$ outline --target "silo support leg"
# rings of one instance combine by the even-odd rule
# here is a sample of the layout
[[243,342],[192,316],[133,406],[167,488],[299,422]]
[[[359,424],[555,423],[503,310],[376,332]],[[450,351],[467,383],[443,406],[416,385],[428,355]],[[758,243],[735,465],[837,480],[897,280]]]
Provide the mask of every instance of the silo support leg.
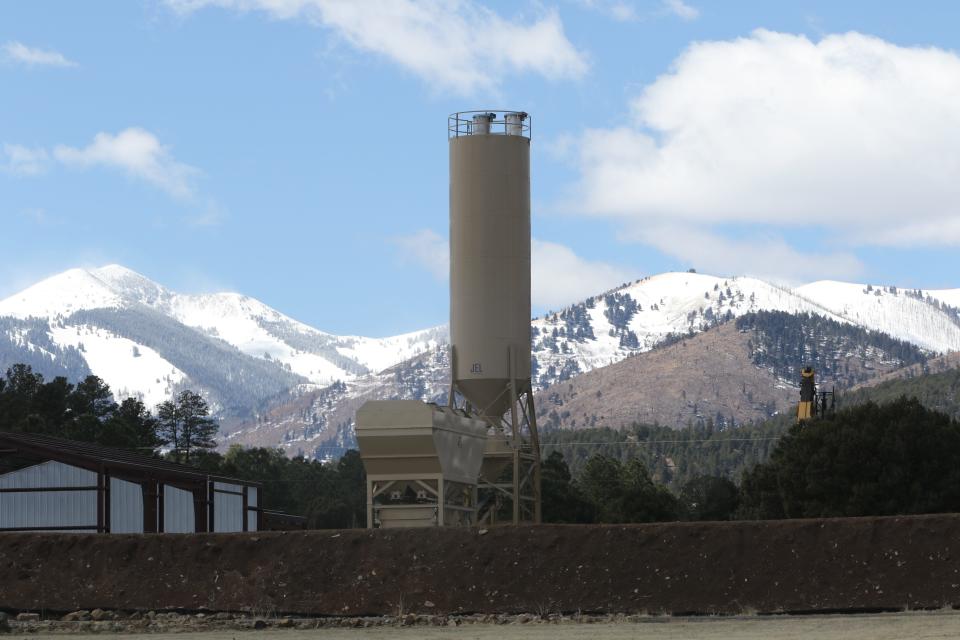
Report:
[[[452,373],[449,389],[448,405],[451,407],[455,407],[455,375]],[[456,350],[452,344],[449,349],[451,372],[457,372],[456,363]]]
[[509,385],[510,397],[511,430],[513,451],[513,470],[512,474],[513,486],[513,525],[519,525],[521,516],[520,483],[520,459],[521,447],[520,428],[517,409],[518,396],[516,385],[514,351],[511,346],[508,350],[509,373],[510,379]]
[[542,521],[541,478],[541,453],[532,388],[527,394],[527,418],[529,426],[532,452],[534,457],[533,466],[533,486],[534,508],[534,523],[539,525]]
[[442,527],[445,526],[445,481],[441,476],[438,481],[437,499],[438,509],[438,526]]
[[368,478],[367,481],[366,491],[367,523],[367,528],[374,528],[373,508],[374,500],[374,482]]

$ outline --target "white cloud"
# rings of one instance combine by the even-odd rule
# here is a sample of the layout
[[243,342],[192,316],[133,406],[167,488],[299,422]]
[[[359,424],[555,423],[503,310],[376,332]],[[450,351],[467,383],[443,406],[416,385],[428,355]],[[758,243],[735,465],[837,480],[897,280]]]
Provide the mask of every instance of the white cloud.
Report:
[[695,20],[700,14],[699,10],[681,0],[661,0],[661,3],[653,8],[638,9],[636,1],[626,0],[571,0],[582,7],[602,13],[619,22],[628,22],[642,20],[651,20],[671,16],[678,17],[687,21]]
[[9,41],[3,45],[3,50],[6,54],[6,58],[12,61],[32,66],[76,67],[78,64],[70,60],[57,51],[34,48],[29,47],[17,41]]
[[533,72],[551,79],[578,78],[586,73],[588,66],[585,56],[566,37],[561,20],[555,11],[547,11],[536,20],[524,22],[509,20],[471,0],[166,0],[166,4],[179,14],[185,15],[205,7],[218,7],[242,11],[261,10],[274,19],[301,19],[330,29],[355,48],[383,56],[424,79],[436,87],[467,95],[496,90],[504,76]]
[[39,148],[31,148],[15,144],[3,144],[3,160],[0,164],[0,168],[3,172],[18,175],[37,175],[42,173],[46,170],[49,163],[49,156],[45,149]]
[[617,21],[622,22],[632,21],[639,18],[636,8],[630,3],[620,0],[577,0],[578,4],[585,8],[599,11],[611,17]]
[[227,212],[219,203],[212,199],[209,199],[204,207],[185,220],[190,225],[196,227],[213,227],[218,226],[226,220],[227,216]]
[[[631,102],[631,120],[622,127],[586,131],[579,139],[580,179],[577,208],[585,213],[620,219],[626,229],[682,229],[671,240],[697,248],[673,247],[672,254],[691,253],[699,264],[729,256],[741,270],[762,274],[789,271],[781,261],[811,259],[793,252],[781,238],[788,237],[797,251],[820,246],[826,237],[836,246],[960,244],[960,127],[960,56],[936,48],[903,47],[857,33],[832,35],[815,42],[801,36],[759,30],[739,40],[693,43],[670,68]],[[757,244],[693,242],[690,232],[716,234],[721,225],[763,225],[774,233]],[[858,268],[850,254],[817,256],[822,266],[848,273]]]
[[424,268],[438,281],[445,281],[449,276],[449,244],[448,239],[429,229],[422,229],[412,234],[393,238],[393,241],[401,251],[400,255],[402,262],[415,264]]
[[751,234],[744,238],[734,239],[693,226],[674,225],[667,223],[654,226],[645,225],[632,233],[631,238],[651,246],[702,272],[722,276],[752,275],[793,286],[820,279],[854,279],[863,273],[863,265],[853,254],[843,251],[825,252],[815,249],[809,252],[799,251],[775,235],[758,233]]
[[624,269],[606,263],[584,259],[564,245],[535,239],[532,241],[531,274],[532,301],[535,308],[558,308],[594,295],[635,278]]
[[682,0],[664,0],[664,8],[669,12],[684,20],[690,21],[699,17],[700,13],[698,9],[686,3]]
[[[586,260],[564,245],[533,239],[531,246],[531,286],[532,303],[535,308],[557,308],[599,293],[634,278],[624,269],[606,263]],[[446,281],[449,276],[449,244],[446,238],[429,229],[423,229],[409,235],[394,238],[393,242],[402,250],[401,257],[405,262],[416,264],[426,269],[439,281]]]
[[82,149],[60,145],[53,150],[54,157],[64,165],[82,168],[101,166],[121,170],[132,177],[146,181],[178,198],[188,199],[196,195],[191,181],[200,173],[196,168],[176,161],[171,154],[169,148],[161,144],[155,135],[143,129],[134,127],[125,129],[115,135],[103,132],[96,134],[92,143]]
[[58,221],[51,217],[46,210],[39,208],[28,208],[20,211],[20,215],[25,218],[40,226],[48,226],[53,224]]

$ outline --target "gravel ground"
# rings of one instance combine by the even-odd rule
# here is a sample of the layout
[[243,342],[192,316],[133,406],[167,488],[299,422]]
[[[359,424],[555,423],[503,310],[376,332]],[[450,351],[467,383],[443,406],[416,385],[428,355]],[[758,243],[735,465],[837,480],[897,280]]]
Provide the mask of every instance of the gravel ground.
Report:
[[[592,640],[642,640],[650,637],[659,640],[685,639],[734,640],[768,639],[785,640],[809,640],[826,639],[863,640],[960,638],[960,612],[952,611],[847,615],[772,616],[671,618],[667,617],[649,617],[640,622],[599,623],[587,624],[570,621],[555,623],[464,624],[456,627],[405,626],[385,626],[352,629],[322,628],[313,630],[268,628],[255,631],[241,630],[194,632],[176,631],[148,634],[154,640],[231,640],[244,636],[282,640],[369,640],[390,638],[436,640],[507,640],[565,640],[590,636]],[[139,638],[144,636],[108,633],[107,637],[117,640]],[[28,633],[31,638],[60,636],[36,630]],[[70,632],[72,638],[95,637]],[[20,633],[15,630],[11,637],[24,636]],[[103,639],[104,633],[95,636]]]

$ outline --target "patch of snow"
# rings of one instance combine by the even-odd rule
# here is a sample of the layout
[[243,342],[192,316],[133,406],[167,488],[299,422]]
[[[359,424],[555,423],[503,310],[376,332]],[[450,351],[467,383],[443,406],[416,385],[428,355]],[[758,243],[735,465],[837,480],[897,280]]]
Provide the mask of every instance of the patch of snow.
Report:
[[935,299],[955,308],[960,309],[960,289],[942,289],[940,290],[926,290],[924,293]]
[[445,327],[437,327],[429,329],[383,338],[371,338],[356,336],[346,336],[338,339],[337,352],[360,363],[373,372],[379,372],[398,363],[447,343],[447,333]]
[[163,358],[154,350],[100,328],[81,326],[53,327],[50,334],[59,346],[72,346],[80,349],[91,371],[109,385],[118,401],[128,397],[138,397],[150,408],[171,397],[174,386],[186,378],[185,374]]

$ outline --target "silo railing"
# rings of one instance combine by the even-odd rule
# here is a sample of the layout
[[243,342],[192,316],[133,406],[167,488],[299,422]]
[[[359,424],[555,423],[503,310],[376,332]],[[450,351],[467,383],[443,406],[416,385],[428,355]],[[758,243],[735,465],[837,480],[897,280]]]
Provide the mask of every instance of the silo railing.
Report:
[[471,111],[456,112],[448,116],[448,138],[477,135],[507,135],[520,136],[531,140],[532,132],[532,119],[526,112],[505,110],[477,110]]

